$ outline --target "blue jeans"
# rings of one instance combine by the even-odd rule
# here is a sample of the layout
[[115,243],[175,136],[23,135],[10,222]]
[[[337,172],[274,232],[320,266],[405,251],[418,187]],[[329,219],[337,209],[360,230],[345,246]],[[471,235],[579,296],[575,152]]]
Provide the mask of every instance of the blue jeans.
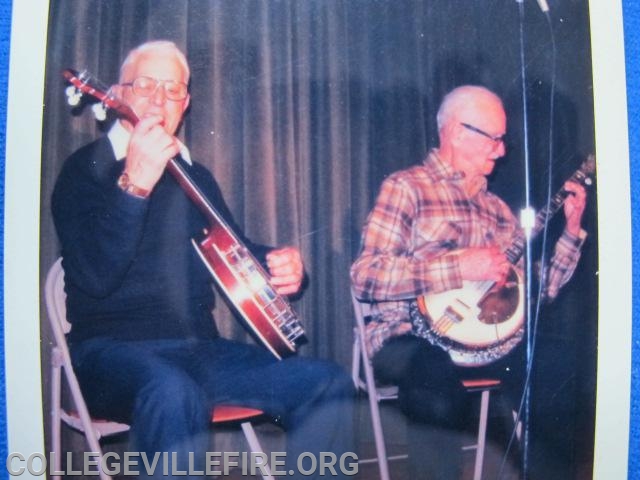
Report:
[[[204,470],[205,454],[210,448],[209,432],[212,407],[218,404],[229,404],[257,408],[278,419],[287,433],[286,470],[296,469],[298,455],[309,451],[319,460],[319,452],[332,452],[339,458],[344,452],[353,452],[353,386],[349,377],[336,364],[297,356],[280,361],[261,348],[220,338],[200,341],[176,339],[131,341],[97,338],[72,346],[72,361],[90,411],[95,416],[131,423],[131,445],[135,452],[145,452],[150,460],[156,452],[177,452],[177,470],[187,470],[189,452],[193,452],[195,470]],[[145,472],[141,461],[138,470]],[[301,475],[293,478],[316,478]],[[157,468],[156,474],[161,474],[163,469]]]

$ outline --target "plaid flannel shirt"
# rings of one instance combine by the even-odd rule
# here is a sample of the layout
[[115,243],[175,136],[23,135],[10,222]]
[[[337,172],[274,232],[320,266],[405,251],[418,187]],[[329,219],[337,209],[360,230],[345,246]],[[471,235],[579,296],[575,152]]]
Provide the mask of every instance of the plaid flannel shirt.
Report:
[[[488,191],[486,179],[482,177],[469,196],[462,187],[463,174],[455,171],[438,157],[437,150],[432,150],[422,164],[392,174],[383,183],[374,207],[363,228],[361,253],[350,269],[352,284],[359,299],[373,303],[373,319],[367,325],[367,341],[370,355],[375,353],[389,337],[410,332],[409,305],[418,296],[425,293],[435,293],[462,287],[462,280],[456,250],[469,247],[485,247],[496,245],[504,251],[521,232],[516,219],[509,208],[500,198]],[[545,288],[546,297],[553,298],[574,273],[587,232],[582,231],[578,238],[565,231],[556,244],[554,254],[550,261]],[[522,261],[516,268],[522,269]]]

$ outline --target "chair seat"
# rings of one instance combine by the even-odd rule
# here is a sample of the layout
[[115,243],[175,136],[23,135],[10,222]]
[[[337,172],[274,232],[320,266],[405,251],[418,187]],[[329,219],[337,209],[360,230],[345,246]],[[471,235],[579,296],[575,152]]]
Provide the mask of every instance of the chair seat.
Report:
[[493,389],[497,388],[501,385],[501,381],[496,379],[467,379],[462,381],[463,386],[470,391],[481,390]]
[[[501,381],[496,379],[466,379],[461,382],[462,384],[467,390],[472,391],[498,388],[501,384]],[[375,385],[379,400],[393,399],[397,399],[399,388],[395,385]],[[366,391],[366,387],[363,382],[363,387]]]
[[385,385],[381,386],[376,386],[376,390],[379,400],[393,400],[398,399],[399,387],[395,385]]
[[262,410],[246,407],[226,405],[219,405],[214,408],[212,416],[212,421],[215,423],[238,421],[249,419],[264,415]]
[[[103,419],[92,418],[91,421],[92,426],[99,438],[116,434],[126,432],[130,429],[129,425]],[[78,412],[74,411],[67,412],[63,410],[60,412],[60,416],[63,421],[72,428],[80,432],[84,432],[84,426]]]
[[[264,415],[262,410],[246,407],[230,405],[217,405],[212,412],[212,422],[219,423],[244,420]],[[97,430],[104,430],[113,433],[123,432],[129,430],[129,425],[104,419],[92,418],[92,423]],[[62,419],[73,428],[82,431],[82,424],[79,414],[75,411],[63,412]]]

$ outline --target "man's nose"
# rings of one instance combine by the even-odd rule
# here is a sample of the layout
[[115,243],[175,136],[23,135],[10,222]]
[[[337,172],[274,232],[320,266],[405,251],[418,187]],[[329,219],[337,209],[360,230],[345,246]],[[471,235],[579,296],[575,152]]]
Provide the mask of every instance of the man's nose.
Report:
[[163,104],[167,101],[165,89],[163,84],[159,83],[158,84],[152,96],[152,100],[155,104],[160,105],[165,105]]

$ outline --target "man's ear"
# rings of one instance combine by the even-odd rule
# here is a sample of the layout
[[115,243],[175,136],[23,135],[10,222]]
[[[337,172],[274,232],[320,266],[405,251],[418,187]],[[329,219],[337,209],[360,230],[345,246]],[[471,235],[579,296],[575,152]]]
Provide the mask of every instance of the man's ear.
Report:
[[456,146],[460,143],[463,132],[462,126],[456,121],[451,121],[444,125],[441,130],[440,137],[448,143]]

